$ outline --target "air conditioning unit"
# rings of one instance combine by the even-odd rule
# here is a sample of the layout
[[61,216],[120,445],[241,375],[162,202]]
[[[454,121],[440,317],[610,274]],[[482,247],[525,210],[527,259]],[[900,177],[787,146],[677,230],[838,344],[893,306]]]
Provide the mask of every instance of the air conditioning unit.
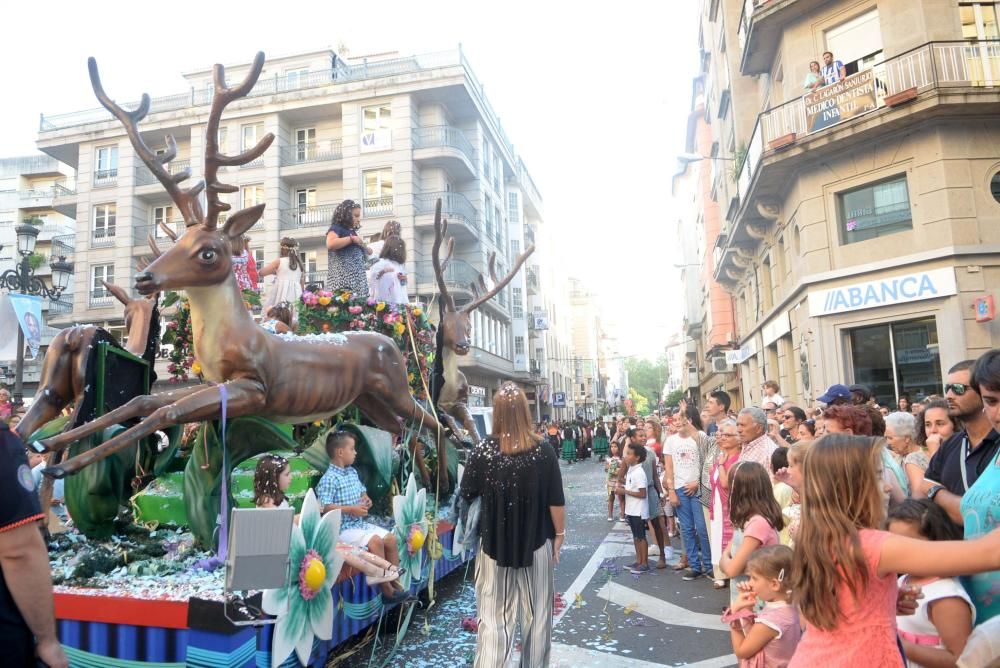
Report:
[[724,356],[716,356],[711,358],[711,366],[713,373],[731,373],[731,365],[729,364]]

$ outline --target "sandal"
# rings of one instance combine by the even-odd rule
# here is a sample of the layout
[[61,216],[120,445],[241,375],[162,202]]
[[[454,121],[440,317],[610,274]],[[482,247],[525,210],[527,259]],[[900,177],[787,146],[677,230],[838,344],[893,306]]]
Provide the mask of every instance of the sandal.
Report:
[[686,558],[684,558],[677,564],[673,568],[674,571],[682,571],[688,569],[688,562]]
[[713,581],[713,588],[717,590],[726,589],[729,585],[729,580],[719,580],[717,579]]

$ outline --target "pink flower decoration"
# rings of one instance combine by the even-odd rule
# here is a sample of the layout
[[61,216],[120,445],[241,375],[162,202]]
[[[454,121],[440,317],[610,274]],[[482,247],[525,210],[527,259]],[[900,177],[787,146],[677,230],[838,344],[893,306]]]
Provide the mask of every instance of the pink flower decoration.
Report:
[[362,313],[363,309],[361,306],[355,305],[353,305],[348,308],[349,312],[353,315],[357,315],[361,313]]
[[318,552],[313,549],[309,549],[306,553],[302,560],[298,577],[300,595],[306,601],[310,600],[316,596],[319,591],[313,591],[306,583],[306,573],[309,566],[313,560],[322,560]]

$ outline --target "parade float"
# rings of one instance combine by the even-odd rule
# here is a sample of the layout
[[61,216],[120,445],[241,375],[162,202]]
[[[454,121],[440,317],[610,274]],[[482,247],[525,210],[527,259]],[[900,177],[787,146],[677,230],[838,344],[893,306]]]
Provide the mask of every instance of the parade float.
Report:
[[[94,59],[89,64],[92,86],[101,104],[123,124],[136,153],[169,193],[187,226],[179,237],[165,228],[173,246],[161,252],[151,236],[152,253],[135,276],[135,300],[119,287],[107,287],[125,306],[128,348],[102,328],[88,326],[65,329],[48,349],[37,395],[18,432],[47,455],[43,500],[55,479],[63,481],[69,529],[51,534],[49,544],[60,638],[73,666],[325,666],[331,654],[363,633],[401,638],[420,600],[411,600],[390,611],[375,586],[380,580],[368,557],[337,543],[341,511],[322,515],[312,488],[330,463],[323,444],[331,428],[351,430],[358,444],[357,469],[373,502],[369,519],[393,532],[401,547],[399,584],[429,601],[422,624],[431,624],[435,582],[474,557],[450,520],[463,450],[478,436],[464,406],[467,387],[456,360],[469,350],[470,312],[506,286],[533,248],[523,254],[508,275],[498,280],[490,258],[491,290],[481,278],[472,303],[458,310],[441,278],[451,254],[439,258],[447,227],[436,209],[434,263],[441,292],[440,327],[432,325],[423,305],[392,305],[319,289],[305,292],[298,307],[299,335],[273,335],[258,327],[232,273],[230,246],[262,217],[262,204],[219,218],[229,207],[220,196],[237,188],[219,181],[219,167],[243,165],[261,157],[274,139],[269,133],[258,145],[235,157],[219,153],[217,130],[224,107],[252,90],[265,61],[259,52],[242,84],[228,88],[222,65],[214,67],[214,95],[206,124],[204,179],[188,189],[181,186],[191,173],[170,174],[165,165],[177,154],[173,137],[159,155],[146,146],[137,127],[150,108],[146,94],[136,110],[126,111],[105,95]],[[293,477],[287,496],[299,515],[290,539],[288,578],[283,587],[247,593],[236,613],[224,582],[231,510],[253,506],[253,476],[259,457],[276,453],[287,459]],[[162,308],[167,322],[164,340],[174,346],[168,372],[176,387],[151,395]]]

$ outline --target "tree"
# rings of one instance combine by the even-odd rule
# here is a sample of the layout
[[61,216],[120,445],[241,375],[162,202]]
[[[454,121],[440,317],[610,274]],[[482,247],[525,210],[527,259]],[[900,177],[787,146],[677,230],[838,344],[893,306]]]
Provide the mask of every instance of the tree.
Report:
[[646,399],[649,406],[656,406],[661,397],[662,389],[669,376],[666,355],[661,355],[654,361],[641,358],[629,358],[626,362],[626,367],[628,374],[629,387]]
[[666,398],[664,401],[665,405],[666,406],[671,408],[679,406],[680,400],[684,397],[684,391],[680,388],[673,390]]
[[633,403],[633,407],[635,410],[637,415],[648,415],[650,412],[649,407],[649,403],[646,398],[638,393],[635,389],[630,387],[629,390],[629,397]]

